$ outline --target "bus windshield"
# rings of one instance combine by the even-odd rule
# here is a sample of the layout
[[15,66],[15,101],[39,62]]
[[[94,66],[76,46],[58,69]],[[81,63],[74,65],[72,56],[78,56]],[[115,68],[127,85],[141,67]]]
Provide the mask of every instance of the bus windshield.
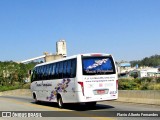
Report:
[[83,71],[83,75],[100,75],[111,74],[115,74],[115,68],[114,63],[112,57],[101,57],[97,56],[99,57],[82,57],[82,63]]

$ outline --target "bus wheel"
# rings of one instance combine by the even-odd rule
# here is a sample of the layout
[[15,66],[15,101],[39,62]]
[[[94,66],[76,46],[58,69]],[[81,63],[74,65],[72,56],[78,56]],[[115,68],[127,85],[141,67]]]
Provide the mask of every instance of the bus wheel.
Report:
[[96,106],[96,102],[86,102],[85,104],[86,106],[91,108]]
[[33,98],[35,103],[36,103],[40,102],[38,101],[35,93],[33,93]]
[[60,95],[57,99],[58,106],[59,108],[63,108],[64,106],[64,104]]

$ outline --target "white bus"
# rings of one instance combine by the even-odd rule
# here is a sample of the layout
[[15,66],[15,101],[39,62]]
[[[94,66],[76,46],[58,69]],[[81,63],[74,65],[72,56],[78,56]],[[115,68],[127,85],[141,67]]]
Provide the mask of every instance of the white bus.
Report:
[[59,107],[62,108],[65,102],[66,103],[85,103],[86,105],[95,106],[97,101],[114,100],[118,98],[118,81],[117,72],[115,64],[115,62],[112,56],[108,54],[97,53],[93,53],[91,54],[83,54],[77,55],[70,57],[65,58],[51,62],[39,64],[35,66],[32,73],[31,82],[31,89],[35,102],[41,101],[56,102],[57,102]]

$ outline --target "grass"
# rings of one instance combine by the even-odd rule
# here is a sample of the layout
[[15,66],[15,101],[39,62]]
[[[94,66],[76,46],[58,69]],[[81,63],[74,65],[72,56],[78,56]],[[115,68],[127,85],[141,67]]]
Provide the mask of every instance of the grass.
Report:
[[30,89],[30,83],[25,83],[27,84],[19,85],[21,84],[16,84],[13,86],[0,86],[0,92],[12,90],[19,89]]
[[17,85],[15,86],[0,86],[0,92],[5,91],[18,89],[21,88]]

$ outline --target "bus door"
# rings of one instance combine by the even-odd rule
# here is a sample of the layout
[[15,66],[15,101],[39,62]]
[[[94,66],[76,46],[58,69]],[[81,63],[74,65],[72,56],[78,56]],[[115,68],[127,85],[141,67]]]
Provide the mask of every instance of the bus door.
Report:
[[74,102],[75,100],[75,86],[76,70],[76,59],[70,59],[72,60],[67,60],[63,62],[63,79],[61,83],[62,85],[63,96],[64,102]]
[[36,67],[35,71],[36,69],[36,82],[35,80],[32,84],[34,85],[31,85],[35,87],[32,88],[34,88],[33,92],[34,90],[36,92],[36,96],[38,100],[42,100],[43,98],[43,94],[42,96],[43,90],[43,86],[42,73],[42,67]]

